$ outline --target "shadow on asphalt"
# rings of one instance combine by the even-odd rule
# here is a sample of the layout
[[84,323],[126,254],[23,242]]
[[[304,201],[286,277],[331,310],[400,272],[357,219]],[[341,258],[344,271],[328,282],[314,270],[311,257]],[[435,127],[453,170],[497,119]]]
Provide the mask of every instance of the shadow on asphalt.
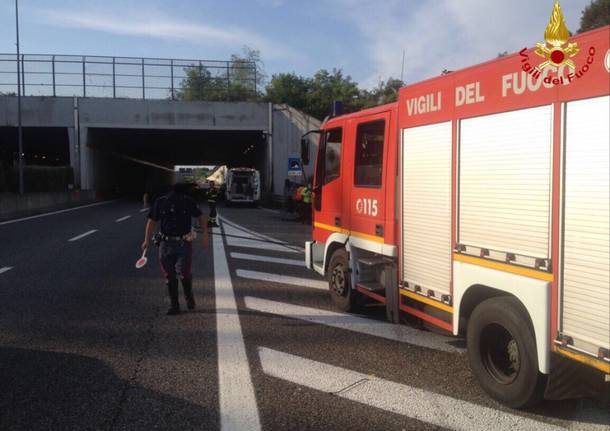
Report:
[[131,429],[184,429],[201,428],[207,421],[210,414],[200,406],[134,384],[116,375],[114,371],[100,360],[79,355],[24,349],[0,347],[0,430]]

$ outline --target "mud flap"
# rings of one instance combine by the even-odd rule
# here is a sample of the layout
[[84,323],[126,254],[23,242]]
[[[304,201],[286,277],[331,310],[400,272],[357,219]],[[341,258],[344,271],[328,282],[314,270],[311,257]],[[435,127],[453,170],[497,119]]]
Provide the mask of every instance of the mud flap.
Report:
[[551,358],[551,373],[548,378],[544,398],[550,400],[560,400],[586,397],[600,399],[606,402],[610,401],[610,383],[604,381],[604,373],[589,366],[565,357],[556,353],[552,353]]
[[382,271],[382,283],[385,289],[386,305],[386,316],[388,321],[394,323],[399,323],[400,321],[399,300],[400,302],[399,289],[396,274],[396,265],[385,265]]

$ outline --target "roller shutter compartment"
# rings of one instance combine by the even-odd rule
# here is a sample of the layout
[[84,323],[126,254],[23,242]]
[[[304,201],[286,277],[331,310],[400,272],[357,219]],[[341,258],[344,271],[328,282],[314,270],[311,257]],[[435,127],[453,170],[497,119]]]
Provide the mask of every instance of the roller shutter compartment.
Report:
[[565,129],[563,211],[561,294],[561,320],[560,331],[574,340],[575,347],[597,356],[599,348],[610,349],[610,324],[609,320],[610,298],[609,262],[610,258],[610,168],[610,123],[610,98],[606,96],[567,103],[565,115]]
[[402,174],[403,184],[403,265],[404,271],[403,280],[409,283],[409,287],[420,286],[424,291],[433,290],[438,300],[438,294],[448,294],[450,290],[451,262],[451,170],[452,140],[452,122],[438,124],[422,126],[403,130],[403,170]]
[[459,163],[459,197],[458,242],[465,245],[538,258],[546,259],[550,256],[549,243],[550,199],[551,189],[552,106],[539,107],[467,119],[460,122]]

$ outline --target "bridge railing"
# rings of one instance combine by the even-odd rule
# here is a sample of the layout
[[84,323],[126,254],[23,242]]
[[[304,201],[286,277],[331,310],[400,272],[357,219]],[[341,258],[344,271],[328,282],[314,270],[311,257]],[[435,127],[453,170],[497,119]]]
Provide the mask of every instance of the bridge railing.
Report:
[[[256,64],[248,61],[193,60],[183,59],[60,55],[34,54],[21,54],[19,60],[21,68],[21,94],[39,96],[65,96],[149,99],[170,99],[187,98],[205,100],[238,100],[246,94],[256,94],[257,88]],[[17,94],[17,54],[0,53],[0,94]],[[188,89],[185,94],[183,83],[188,83]]]

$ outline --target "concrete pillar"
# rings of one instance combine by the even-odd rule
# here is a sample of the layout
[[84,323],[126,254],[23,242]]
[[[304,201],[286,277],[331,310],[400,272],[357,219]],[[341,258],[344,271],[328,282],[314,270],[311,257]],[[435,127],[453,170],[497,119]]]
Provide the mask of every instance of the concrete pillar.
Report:
[[80,171],[79,152],[77,146],[77,138],[75,128],[71,127],[67,128],[68,132],[69,150],[70,165],[73,169],[74,175],[74,186],[76,189],[80,189]]
[[92,150],[88,145],[88,127],[80,127],[80,143],[79,147],[80,151],[80,181],[82,190],[95,190],[94,177],[94,163]]

